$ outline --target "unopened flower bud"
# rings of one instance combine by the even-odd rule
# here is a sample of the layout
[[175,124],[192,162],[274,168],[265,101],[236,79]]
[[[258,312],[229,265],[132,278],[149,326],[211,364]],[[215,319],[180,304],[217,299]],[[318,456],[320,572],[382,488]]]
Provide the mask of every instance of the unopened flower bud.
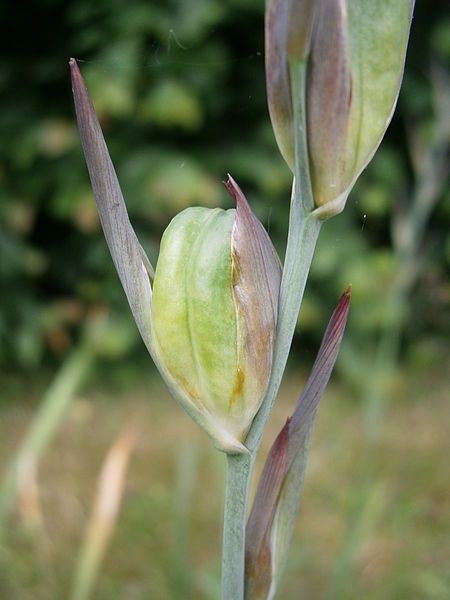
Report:
[[264,397],[271,371],[275,335],[278,295],[281,272],[280,264],[267,233],[251,211],[241,191],[230,177],[227,186],[238,202],[236,210],[188,208],[174,218],[163,235],[153,288],[152,312],[154,357],[162,372],[173,381],[177,396],[189,414],[206,429],[218,446],[228,452],[245,452],[242,443]]
[[[267,22],[267,82],[269,106],[273,126],[280,149],[291,170],[295,171],[294,124],[290,69],[300,68],[298,61],[307,57],[293,53],[293,32],[297,26],[301,48],[304,40],[305,19],[312,24],[305,97],[309,161],[316,214],[321,218],[326,218],[342,211],[349,193],[360,174],[367,165],[379,145],[393,114],[402,78],[413,5],[412,0],[309,0],[304,3],[315,7],[313,23],[302,3],[294,0],[269,0],[269,10],[273,15]],[[286,6],[297,5],[297,11],[290,11],[289,27],[286,23]]]
[[236,201],[236,209],[225,211],[218,209],[190,208],[175,217],[164,234],[155,273],[131,226],[118,180],[93,106],[75,60],[71,59],[70,63],[76,112],[84,152],[102,226],[112,257],[142,338],[174,397],[209,434],[218,448],[228,453],[241,453],[247,451],[243,443],[249,428],[263,400],[271,373],[274,348],[281,272],[279,259],[267,233],[253,213],[240,189],[230,176],[225,186]]
[[304,60],[309,53],[315,13],[318,5],[310,0],[268,0],[266,12],[266,50],[265,54],[266,58],[267,90],[270,114],[277,142],[284,158],[293,170],[294,162],[294,146],[293,111],[290,86],[289,65],[290,60]]

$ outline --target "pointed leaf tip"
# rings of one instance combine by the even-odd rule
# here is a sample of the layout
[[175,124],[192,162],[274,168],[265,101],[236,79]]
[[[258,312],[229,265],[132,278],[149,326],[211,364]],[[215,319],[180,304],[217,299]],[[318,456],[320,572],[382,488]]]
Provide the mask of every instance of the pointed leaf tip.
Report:
[[249,599],[264,598],[273,598],[282,573],[296,519],[316,412],[327,385],[336,360],[344,332],[348,314],[351,286],[348,286],[338,303],[330,319],[311,373],[304,390],[296,406],[293,416],[287,422],[276,439],[269,453],[261,476],[247,528],[246,555],[246,582]]
[[298,451],[299,446],[303,443],[301,440],[302,432],[313,424],[319,403],[327,386],[336,361],[344,333],[348,316],[351,286],[348,286],[338,303],[331,317],[325,332],[309,378],[292,416],[291,433],[295,432],[298,436],[298,441],[293,440],[290,451],[290,456],[293,457]]
[[72,88],[75,96],[76,91],[78,93],[84,89],[86,96],[88,93],[82,76],[76,58],[69,58],[69,65],[72,83]]
[[228,172],[227,177],[227,181],[224,182],[226,188],[231,197],[235,200],[237,208],[240,204],[251,210],[248,204],[248,202],[239,186],[232,176]]
[[153,270],[149,261],[139,243],[129,220],[125,204],[115,170],[109,154],[95,110],[77,63],[72,57],[69,62],[76,115],[81,141],[101,223],[109,249],[135,319],[143,339],[149,349],[151,334],[150,311],[152,294],[150,281]]

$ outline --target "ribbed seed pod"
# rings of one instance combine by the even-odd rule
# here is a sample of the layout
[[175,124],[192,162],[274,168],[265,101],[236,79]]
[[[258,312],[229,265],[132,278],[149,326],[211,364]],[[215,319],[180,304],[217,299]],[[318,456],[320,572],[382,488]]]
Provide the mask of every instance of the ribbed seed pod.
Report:
[[209,433],[217,447],[228,453],[247,452],[244,443],[246,434],[263,400],[271,372],[276,329],[281,266],[269,236],[251,210],[242,192],[230,176],[225,186],[236,201],[236,209],[225,211],[220,209],[192,208],[186,210],[173,219],[162,239],[159,259],[155,273],[131,226],[117,177],[93,106],[75,60],[70,60],[75,105],[82,144],[105,237],[135,320],[144,342],[174,397],[199,424]]
[[252,212],[236,184],[230,179],[227,186],[237,199],[237,208],[226,211],[220,209],[188,208],[173,219],[163,236],[153,287],[152,315],[154,339],[153,343],[155,360],[177,388],[183,406],[211,435],[218,446],[228,452],[243,451],[242,443],[264,396],[271,370],[276,323],[278,294],[281,272],[279,261],[267,234]]

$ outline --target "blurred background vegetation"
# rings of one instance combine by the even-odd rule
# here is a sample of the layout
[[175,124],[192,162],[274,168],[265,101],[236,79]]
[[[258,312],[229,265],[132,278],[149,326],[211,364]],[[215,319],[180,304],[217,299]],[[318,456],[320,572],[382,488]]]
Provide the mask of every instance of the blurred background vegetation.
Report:
[[[277,152],[267,112],[264,77],[264,1],[256,0],[74,1],[46,0],[29,3],[20,16],[14,4],[3,4],[0,13],[5,30],[0,42],[0,378],[0,466],[7,467],[30,426],[36,425],[30,446],[37,462],[54,432],[58,437],[44,458],[39,478],[45,522],[36,547],[19,515],[8,525],[8,543],[0,553],[0,596],[7,598],[63,598],[74,566],[72,548],[88,513],[102,458],[129,412],[137,411],[146,425],[137,447],[110,561],[99,581],[99,598],[213,598],[217,591],[223,461],[212,455],[206,441],[165,395],[132,320],[99,225],[75,124],[67,62],[71,55],[78,59],[98,112],[135,229],[151,260],[156,261],[160,236],[173,215],[190,205],[231,207],[222,183],[228,171],[237,179],[283,257],[290,192],[290,173]],[[449,552],[440,536],[450,533],[447,489],[445,514],[444,456],[449,444],[444,411],[449,326],[448,285],[450,205],[446,166],[450,128],[449,80],[450,20],[444,1],[437,1],[416,6],[403,87],[394,119],[380,149],[352,192],[345,212],[324,226],[313,265],[290,364],[291,374],[273,421],[281,425],[314,358],[328,315],[349,281],[353,284],[351,316],[333,387],[325,402],[304,502],[302,539],[294,556],[284,597],[374,598],[449,598]],[[209,505],[200,478],[218,490]],[[182,564],[190,547],[195,576]],[[42,428],[35,411],[51,405]],[[333,474],[325,454],[333,453]],[[41,511],[24,510],[31,520]]]

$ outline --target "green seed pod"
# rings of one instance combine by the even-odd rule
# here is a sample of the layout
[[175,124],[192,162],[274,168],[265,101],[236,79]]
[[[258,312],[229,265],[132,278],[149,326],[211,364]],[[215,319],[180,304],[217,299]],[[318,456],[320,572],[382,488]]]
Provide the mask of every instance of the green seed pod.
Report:
[[281,270],[279,262],[268,235],[251,211],[241,191],[230,177],[227,187],[237,200],[237,210],[189,208],[174,218],[163,235],[153,286],[152,313],[154,358],[178,399],[190,415],[207,430],[218,447],[228,452],[245,452],[242,443],[264,397],[271,371]]
[[[401,85],[413,6],[413,0],[268,0],[266,27],[266,44],[267,48],[266,71],[269,108],[275,135],[281,151],[291,170],[295,173],[294,144],[294,114],[290,70],[299,68],[302,62],[307,61],[307,73],[305,99],[308,148],[312,187],[317,217],[326,218],[342,211],[353,185],[376,151],[392,117]],[[295,44],[295,30],[299,44]]]
[[193,208],[186,210],[172,220],[162,239],[159,259],[155,273],[131,226],[118,180],[93,106],[75,60],[70,60],[75,106],[82,144],[104,234],[136,323],[145,344],[174,397],[210,435],[218,448],[228,453],[247,452],[243,442],[264,397],[272,367],[281,276],[281,265],[267,233],[253,213],[237,184],[229,177],[226,187],[236,201],[236,210]]

